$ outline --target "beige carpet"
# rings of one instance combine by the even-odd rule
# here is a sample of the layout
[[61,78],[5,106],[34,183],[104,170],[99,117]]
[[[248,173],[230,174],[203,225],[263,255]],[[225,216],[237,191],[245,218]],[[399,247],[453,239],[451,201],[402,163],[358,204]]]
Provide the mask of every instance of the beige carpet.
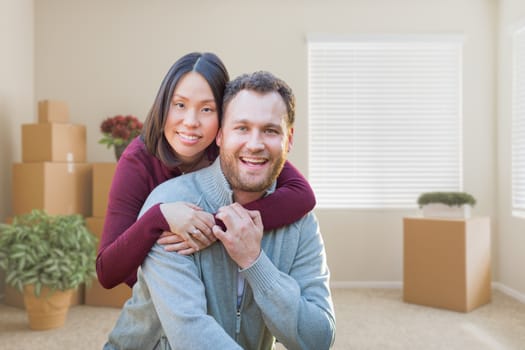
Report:
[[[401,290],[360,289],[336,289],[334,293],[337,322],[337,337],[334,349],[398,349],[409,350],[413,349],[474,350],[525,350],[525,305],[499,292],[494,292],[492,302],[469,313],[461,313],[403,303]],[[85,306],[86,305],[71,307],[66,325],[62,328],[48,331],[32,331],[28,329],[25,312],[19,309],[0,305],[0,350],[27,350],[100,349],[120,312],[116,309]]]

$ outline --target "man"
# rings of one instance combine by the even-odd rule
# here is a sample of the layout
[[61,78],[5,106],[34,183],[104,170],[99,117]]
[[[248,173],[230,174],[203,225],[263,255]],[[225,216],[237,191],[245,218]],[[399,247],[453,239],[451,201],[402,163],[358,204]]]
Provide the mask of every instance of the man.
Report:
[[224,96],[224,117],[216,140],[220,150],[220,156],[210,167],[168,181],[155,189],[146,202],[143,211],[159,202],[184,201],[196,204],[209,212],[217,212],[216,217],[224,223],[226,229],[215,226],[213,230],[219,242],[189,257],[168,252],[158,245],[154,246],[138,273],[138,281],[133,289],[133,298],[126,303],[120,318],[106,345],[106,349],[146,349],[168,347],[167,340],[172,349],[272,349],[276,337],[287,349],[327,349],[334,343],[335,319],[329,288],[329,277],[324,248],[317,221],[312,213],[284,228],[264,233],[259,212],[245,210],[241,205],[271,193],[293,140],[294,96],[286,84],[266,71],[239,77],[229,84]]

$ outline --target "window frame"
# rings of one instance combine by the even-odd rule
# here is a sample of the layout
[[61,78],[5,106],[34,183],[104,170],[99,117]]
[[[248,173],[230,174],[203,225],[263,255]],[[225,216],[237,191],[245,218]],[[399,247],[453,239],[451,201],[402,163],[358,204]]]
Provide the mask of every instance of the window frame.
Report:
[[[511,215],[515,217],[525,218],[525,63],[522,61],[525,60],[525,24],[521,23],[512,33],[512,80],[511,135]],[[523,204],[516,204],[519,202],[523,202]],[[517,162],[518,157],[522,158]]]

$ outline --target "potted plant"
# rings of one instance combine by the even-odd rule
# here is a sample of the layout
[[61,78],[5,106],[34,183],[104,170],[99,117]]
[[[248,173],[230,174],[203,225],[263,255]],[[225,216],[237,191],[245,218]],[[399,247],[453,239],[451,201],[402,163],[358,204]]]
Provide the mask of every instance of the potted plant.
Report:
[[107,118],[101,124],[100,129],[103,135],[103,136],[99,141],[100,144],[106,144],[107,148],[114,147],[115,154],[117,161],[126,147],[134,138],[140,134],[143,126],[143,123],[138,120],[137,117],[130,115],[125,116],[121,115]]
[[417,202],[419,206],[423,211],[423,216],[428,217],[464,218],[469,218],[471,213],[471,209],[476,203],[476,199],[471,194],[464,192],[427,192],[420,195]]
[[83,218],[79,215],[59,215],[53,216],[39,210],[35,210],[30,213],[14,217],[12,224],[0,224],[0,268],[6,270],[6,283],[16,288],[24,293],[24,301],[28,315],[30,328],[41,330],[59,327],[64,324],[73,291],[82,283],[90,283],[95,274],[96,245],[97,241],[96,237],[87,230]]

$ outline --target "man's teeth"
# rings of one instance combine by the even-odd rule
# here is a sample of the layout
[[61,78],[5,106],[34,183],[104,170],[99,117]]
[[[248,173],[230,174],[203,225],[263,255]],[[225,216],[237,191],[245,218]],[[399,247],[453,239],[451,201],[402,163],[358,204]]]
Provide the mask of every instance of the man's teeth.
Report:
[[255,158],[247,158],[243,157],[242,160],[245,162],[255,164],[261,164],[265,162],[266,161],[265,159]]

